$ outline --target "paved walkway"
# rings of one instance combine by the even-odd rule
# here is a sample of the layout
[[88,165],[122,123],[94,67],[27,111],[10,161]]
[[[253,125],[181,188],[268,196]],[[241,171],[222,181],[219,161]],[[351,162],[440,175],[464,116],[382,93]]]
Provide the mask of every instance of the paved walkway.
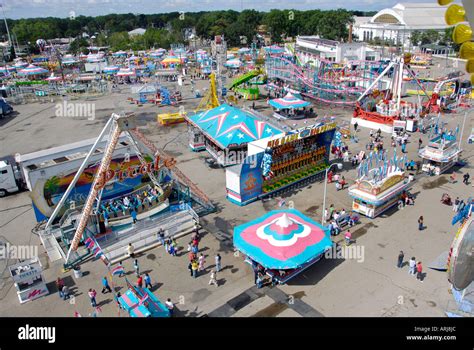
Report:
[[[240,310],[246,307],[258,299],[267,296],[271,298],[277,304],[285,306],[280,308],[280,312],[287,308],[291,309],[301,316],[306,317],[323,317],[325,316],[297,297],[285,293],[277,287],[264,287],[260,289],[253,285],[252,287],[242,292],[242,293],[231,299],[218,308],[207,314],[210,317],[231,317]],[[266,316],[263,314],[257,314],[253,316]]]

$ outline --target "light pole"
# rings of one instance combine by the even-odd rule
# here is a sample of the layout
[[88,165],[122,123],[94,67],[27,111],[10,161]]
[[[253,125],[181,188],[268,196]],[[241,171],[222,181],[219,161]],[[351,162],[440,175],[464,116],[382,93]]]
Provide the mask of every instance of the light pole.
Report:
[[343,164],[341,163],[333,163],[326,169],[325,174],[324,190],[323,199],[322,218],[322,224],[324,225],[326,222],[325,214],[326,204],[327,184],[327,178],[329,170],[335,165],[337,165],[337,166],[340,171],[343,167]]

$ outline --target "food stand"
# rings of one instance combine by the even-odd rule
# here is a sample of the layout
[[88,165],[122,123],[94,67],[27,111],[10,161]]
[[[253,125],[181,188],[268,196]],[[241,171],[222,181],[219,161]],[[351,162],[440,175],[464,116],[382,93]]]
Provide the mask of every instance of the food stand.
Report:
[[453,135],[439,135],[430,140],[427,146],[423,148],[419,151],[419,155],[423,160],[422,171],[429,174],[439,175],[445,172],[455,165],[459,158],[459,156],[462,151],[456,141],[456,137]]
[[406,177],[404,171],[400,165],[406,164],[406,157],[398,160],[395,155],[393,160],[387,160],[385,154],[381,155],[375,161],[376,156],[371,152],[368,158],[359,165],[359,177],[354,185],[350,186],[348,192],[353,199],[352,210],[373,219],[378,216],[388,209],[397,204],[400,199],[402,194],[410,185],[410,178]]

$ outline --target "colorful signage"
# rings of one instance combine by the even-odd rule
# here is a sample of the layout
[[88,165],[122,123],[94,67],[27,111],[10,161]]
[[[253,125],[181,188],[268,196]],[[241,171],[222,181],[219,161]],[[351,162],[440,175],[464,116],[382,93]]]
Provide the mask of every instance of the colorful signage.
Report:
[[310,128],[306,128],[294,134],[284,136],[280,138],[268,141],[267,147],[273,148],[279,146],[283,145],[287,143],[311,136],[323,133],[330,130],[335,129],[337,124],[335,122],[319,126],[314,126]]
[[158,155],[153,163],[151,162],[147,162],[139,166],[130,166],[126,169],[122,170],[115,170],[111,169],[99,175],[100,177],[96,183],[95,188],[99,190],[105,187],[108,182],[116,178],[120,182],[127,178],[134,178],[140,175],[144,175],[151,172],[155,171],[159,171],[163,166],[169,169],[173,167],[177,162],[172,158],[164,159],[161,165],[160,164],[161,157]]

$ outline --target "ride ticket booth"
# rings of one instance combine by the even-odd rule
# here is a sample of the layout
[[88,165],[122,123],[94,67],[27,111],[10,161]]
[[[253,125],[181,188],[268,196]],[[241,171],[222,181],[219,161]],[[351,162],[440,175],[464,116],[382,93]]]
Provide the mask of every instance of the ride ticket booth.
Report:
[[10,274],[14,281],[14,285],[17,290],[17,293],[20,303],[24,303],[38,298],[45,295],[49,294],[49,291],[46,285],[46,282],[42,274],[42,266],[38,258],[36,258],[18,263],[9,267]]

